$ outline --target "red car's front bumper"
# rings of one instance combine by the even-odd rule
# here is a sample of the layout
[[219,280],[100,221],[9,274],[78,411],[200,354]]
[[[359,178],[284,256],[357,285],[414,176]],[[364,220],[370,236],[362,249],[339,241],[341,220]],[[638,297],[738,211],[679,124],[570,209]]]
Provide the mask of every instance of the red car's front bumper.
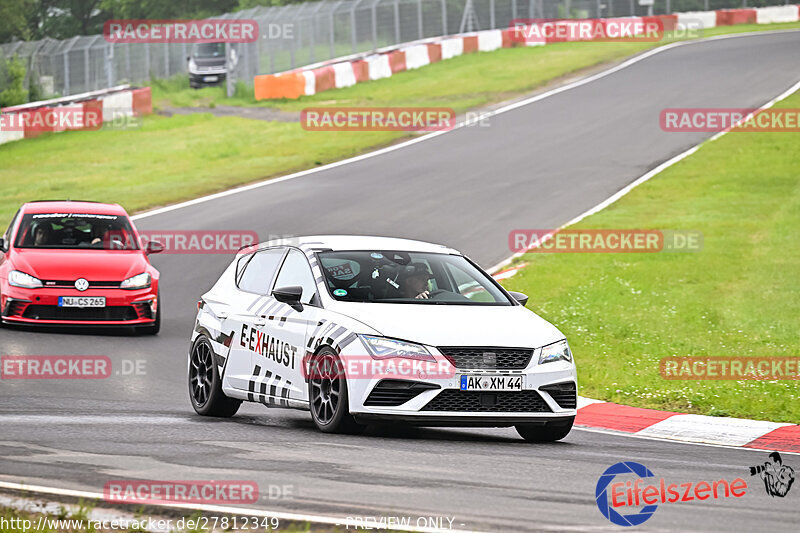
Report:
[[[50,288],[24,289],[6,286],[0,301],[0,316],[5,324],[36,325],[125,326],[149,325],[155,322],[157,307],[157,286],[136,290],[124,290],[116,288],[91,288],[81,293],[73,288]],[[58,307],[59,296],[86,297],[106,297],[106,307]]]

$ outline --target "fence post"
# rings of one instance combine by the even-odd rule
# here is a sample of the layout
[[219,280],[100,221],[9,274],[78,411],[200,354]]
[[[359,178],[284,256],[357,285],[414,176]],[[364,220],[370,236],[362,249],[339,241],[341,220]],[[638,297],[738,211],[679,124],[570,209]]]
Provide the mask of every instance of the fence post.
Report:
[[421,39],[424,37],[423,23],[422,8],[422,0],[417,0],[417,6],[418,28],[418,38]]
[[[447,13],[446,0],[441,0],[442,12],[442,22],[443,30],[442,35],[449,35],[447,19]],[[517,0],[512,0],[515,1]]]
[[377,5],[380,0],[375,0],[371,6],[371,14],[372,30],[373,50],[374,52],[377,48]]
[[70,75],[69,66],[69,61],[68,57],[69,49],[68,47],[67,50],[63,52],[64,82],[64,96],[70,95],[69,79]]
[[113,43],[107,43],[106,46],[107,50],[106,59],[105,63],[106,67],[107,80],[106,81],[109,88],[114,86],[114,47]]
[[496,19],[495,12],[495,0],[490,0],[490,5],[489,3],[490,11],[490,24],[489,29],[495,29],[496,27],[495,23]]
[[399,0],[395,0],[394,7],[394,15],[395,37],[395,44],[399,43],[401,42],[400,37],[399,10]]
[[90,64],[89,59],[89,52],[90,48],[87,46],[84,50],[84,70],[85,68],[84,77],[84,91],[93,90],[90,87],[90,83],[89,68]]
[[145,62],[145,80],[149,80],[151,78],[150,65],[150,44],[146,42],[144,44]]

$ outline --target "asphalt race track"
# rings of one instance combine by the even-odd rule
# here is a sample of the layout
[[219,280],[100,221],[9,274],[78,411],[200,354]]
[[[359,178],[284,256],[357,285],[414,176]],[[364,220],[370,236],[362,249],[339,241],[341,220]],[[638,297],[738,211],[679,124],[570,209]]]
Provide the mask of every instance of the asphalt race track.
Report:
[[[0,480],[101,492],[108,479],[237,479],[257,481],[263,496],[257,507],[341,516],[454,516],[453,528],[486,530],[618,530],[600,514],[593,498],[597,479],[606,468],[622,459],[640,462],[670,482],[747,478],[750,487],[746,497],[662,505],[641,529],[681,531],[795,531],[800,518],[800,506],[793,490],[785,499],[768,497],[759,478],[749,478],[748,466],[765,462],[766,452],[673,443],[576,430],[562,442],[548,445],[525,444],[512,429],[371,429],[363,436],[332,436],[316,432],[307,413],[246,406],[230,421],[196,417],[189,404],[186,381],[186,358],[197,302],[231,259],[230,255],[161,255],[152,259],[162,274],[163,328],[158,338],[105,334],[74,334],[2,329],[2,355],[108,355],[119,372],[125,360],[144,360],[145,375],[114,375],[104,380],[2,380],[0,388]],[[513,228],[555,228],[597,204],[659,164],[711,135],[661,132],[658,112],[665,107],[759,107],[797,82],[800,72],[800,31],[699,42],[664,51],[600,79],[491,118],[488,127],[462,128],[376,157],[138,220],[137,225],[144,230],[251,229],[265,237],[269,234],[359,233],[416,238],[453,245],[488,267],[510,255],[506,237]],[[291,486],[292,497],[269,500],[269,485]],[[800,456],[785,454],[786,463],[800,469]],[[253,139],[269,150],[270,139]],[[536,311],[536,294],[528,306]]]

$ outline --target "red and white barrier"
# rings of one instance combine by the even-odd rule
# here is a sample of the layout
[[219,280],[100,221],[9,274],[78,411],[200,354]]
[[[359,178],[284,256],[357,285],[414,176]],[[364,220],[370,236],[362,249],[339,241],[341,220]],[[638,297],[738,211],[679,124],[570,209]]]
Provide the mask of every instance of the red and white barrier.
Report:
[[[131,88],[126,85],[103,90],[4,108],[0,110],[5,118],[0,121],[0,144],[38,136],[45,132],[54,133],[73,130],[96,130],[101,128],[102,124],[129,117],[152,114],[152,101],[150,88]],[[2,128],[3,124],[13,124],[10,128]]]
[[107,96],[102,99],[103,117],[104,122],[112,121],[115,116],[120,117],[127,117],[133,115],[133,98],[132,91],[122,91],[117,93],[113,93]]
[[713,28],[717,26],[717,11],[708,11],[706,12],[696,12],[678,13],[677,17],[678,28],[683,29],[702,29]]
[[405,53],[406,70],[410,70],[422,67],[428,65],[430,62],[428,47],[426,44],[419,44],[402,49]]
[[388,55],[374,55],[368,57],[366,60],[368,65],[369,79],[372,80],[376,80],[389,77],[393,74],[389,62]]
[[503,34],[502,30],[488,30],[484,31],[478,32],[478,50],[484,52],[493,51],[502,47],[503,47]]
[[445,38],[440,42],[442,50],[442,60],[449,59],[463,54],[463,38],[459,37]]
[[756,8],[756,23],[761,24],[777,23],[794,22],[798,21],[798,5],[785,5],[783,6],[774,6],[770,7]]

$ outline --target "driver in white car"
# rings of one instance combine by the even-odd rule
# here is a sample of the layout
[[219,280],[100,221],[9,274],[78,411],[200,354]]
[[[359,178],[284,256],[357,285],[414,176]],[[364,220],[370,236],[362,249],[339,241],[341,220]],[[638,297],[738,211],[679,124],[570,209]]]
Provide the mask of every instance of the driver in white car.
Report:
[[419,299],[428,299],[430,296],[428,281],[434,278],[425,264],[420,262],[412,263],[406,267],[405,279],[402,285],[402,292],[404,297]]

